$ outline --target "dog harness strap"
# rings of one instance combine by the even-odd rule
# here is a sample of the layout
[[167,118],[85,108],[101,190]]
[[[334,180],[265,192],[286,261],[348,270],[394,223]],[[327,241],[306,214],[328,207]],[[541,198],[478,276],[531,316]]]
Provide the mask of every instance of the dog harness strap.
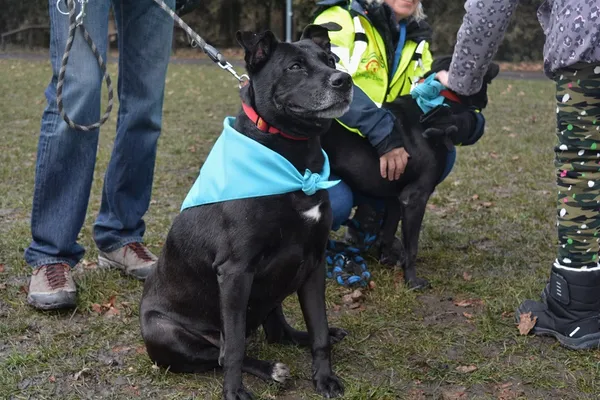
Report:
[[242,103],[242,107],[244,111],[247,116],[256,126],[259,130],[266,133],[277,134],[287,139],[302,141],[309,139],[305,137],[296,137],[286,134],[280,130],[270,125],[261,117],[258,114],[251,106],[243,102]]

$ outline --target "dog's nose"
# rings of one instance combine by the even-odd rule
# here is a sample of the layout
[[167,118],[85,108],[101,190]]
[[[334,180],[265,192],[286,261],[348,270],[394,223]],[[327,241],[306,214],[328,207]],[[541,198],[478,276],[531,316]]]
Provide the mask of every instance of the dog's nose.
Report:
[[346,73],[342,72],[337,72],[333,74],[332,74],[330,78],[330,82],[331,84],[334,88],[338,88],[347,87],[351,85],[352,81],[352,79],[350,75]]

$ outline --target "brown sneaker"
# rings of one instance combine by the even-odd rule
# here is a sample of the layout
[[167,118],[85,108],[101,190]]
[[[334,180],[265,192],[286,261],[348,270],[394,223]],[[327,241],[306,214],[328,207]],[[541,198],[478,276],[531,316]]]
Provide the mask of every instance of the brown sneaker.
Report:
[[66,308],[72,308],[76,306],[76,287],[72,277],[69,265],[61,262],[56,264],[44,265],[34,270],[31,277],[27,299],[27,302],[34,307],[43,310],[48,310]]
[[135,242],[128,244],[121,248],[109,253],[99,251],[98,264],[99,268],[117,268],[129,275],[141,280],[145,280],[148,275],[157,263],[157,257],[153,254],[142,243]]

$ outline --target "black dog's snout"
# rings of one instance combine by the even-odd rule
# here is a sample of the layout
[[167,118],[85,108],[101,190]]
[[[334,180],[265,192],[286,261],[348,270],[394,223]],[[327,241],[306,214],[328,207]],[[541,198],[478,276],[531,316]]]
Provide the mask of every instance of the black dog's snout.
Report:
[[342,72],[337,72],[333,74],[332,74],[330,78],[330,84],[335,88],[345,88],[349,87],[352,83],[352,79],[350,75],[346,73]]

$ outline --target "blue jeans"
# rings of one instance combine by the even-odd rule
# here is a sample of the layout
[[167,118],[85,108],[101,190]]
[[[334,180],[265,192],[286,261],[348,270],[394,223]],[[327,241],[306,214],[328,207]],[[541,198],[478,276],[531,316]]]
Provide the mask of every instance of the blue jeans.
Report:
[[[382,210],[384,207],[384,203],[382,199],[368,196],[359,192],[353,190],[343,181],[328,189],[332,212],[332,230],[337,231],[342,225],[346,223],[350,216],[353,207],[363,204],[369,204],[376,210]],[[332,174],[329,179],[333,180],[341,179],[340,178]]]
[[[120,104],[117,122],[117,132],[111,157],[104,179],[100,212],[94,225],[94,240],[101,251],[110,252],[129,243],[141,241],[145,230],[143,217],[149,207],[158,139],[161,129],[165,81],[171,48],[173,21],[169,15],[151,0],[113,0],[112,4],[118,31],[119,63],[118,95]],[[50,54],[53,76],[45,92],[47,104],[42,117],[37,157],[31,220],[32,242],[25,252],[25,260],[32,267],[63,261],[73,267],[83,256],[84,248],[75,242],[84,222],[94,173],[99,131],[85,132],[70,129],[59,114],[56,99],[56,83],[68,34],[69,17],[58,12],[55,0],[48,0],[51,26]],[[77,123],[86,125],[96,122],[100,116],[102,76],[96,60],[78,29],[67,66],[63,94],[65,112]],[[111,0],[95,0],[88,3],[84,25],[106,61],[109,11]],[[174,7],[175,0],[165,0],[169,6]],[[61,1],[62,10],[66,9],[65,2]]]

